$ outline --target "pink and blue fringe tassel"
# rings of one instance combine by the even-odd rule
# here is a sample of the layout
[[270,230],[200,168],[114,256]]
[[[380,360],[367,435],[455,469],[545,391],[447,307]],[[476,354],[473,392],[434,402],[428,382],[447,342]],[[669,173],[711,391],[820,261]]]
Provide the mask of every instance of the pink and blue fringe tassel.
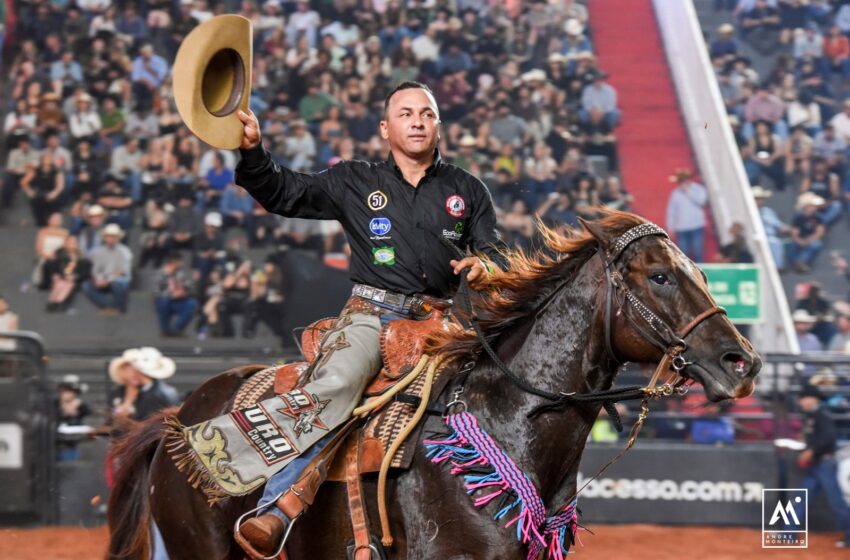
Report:
[[519,513],[506,521],[505,528],[516,523],[516,539],[528,546],[527,560],[536,560],[544,550],[548,560],[563,560],[567,552],[566,539],[573,544],[578,526],[576,498],[555,515],[547,517],[544,504],[531,480],[478,424],[476,418],[467,411],[447,416],[446,423],[453,431],[443,439],[430,439],[424,441],[427,456],[435,465],[449,461],[452,465],[451,474],[463,475],[468,494],[481,493],[474,500],[475,507],[482,507],[501,496],[508,499],[508,503],[494,514],[495,521],[503,519],[519,509]]

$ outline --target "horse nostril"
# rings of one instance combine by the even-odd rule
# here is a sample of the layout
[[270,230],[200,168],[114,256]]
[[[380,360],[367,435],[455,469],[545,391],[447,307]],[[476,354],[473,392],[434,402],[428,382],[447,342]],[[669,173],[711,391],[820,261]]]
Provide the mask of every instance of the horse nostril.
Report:
[[750,373],[752,362],[748,357],[738,352],[728,352],[723,355],[722,360],[723,365],[739,377],[745,377]]

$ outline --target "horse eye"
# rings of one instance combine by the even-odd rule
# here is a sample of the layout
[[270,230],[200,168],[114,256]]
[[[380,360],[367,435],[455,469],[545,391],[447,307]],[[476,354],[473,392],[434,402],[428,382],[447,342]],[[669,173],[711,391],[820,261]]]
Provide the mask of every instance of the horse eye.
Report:
[[656,284],[662,286],[669,285],[670,281],[667,275],[662,273],[657,273],[659,274],[654,274],[650,276],[650,280]]

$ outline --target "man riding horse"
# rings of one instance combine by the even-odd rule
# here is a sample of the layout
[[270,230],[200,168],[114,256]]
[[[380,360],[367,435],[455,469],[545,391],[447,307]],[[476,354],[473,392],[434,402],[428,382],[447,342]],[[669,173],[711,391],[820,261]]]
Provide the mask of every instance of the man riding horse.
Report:
[[386,96],[379,134],[389,143],[390,156],[383,162],[344,161],[327,170],[313,174],[298,173],[276,164],[263,146],[257,117],[250,110],[238,112],[245,129],[240,149],[242,158],[236,170],[236,181],[270,212],[289,217],[339,220],[344,227],[351,249],[351,278],[356,285],[333,330],[325,338],[308,383],[298,391],[316,406],[306,407],[293,428],[301,454],[269,480],[260,501],[269,511],[242,524],[241,533],[258,552],[268,555],[275,551],[289,521],[276,505],[307,464],[331,440],[334,429],[350,417],[367,384],[381,369],[380,327],[393,319],[416,319],[426,298],[448,298],[457,287],[461,270],[469,268],[468,281],[473,290],[486,286],[490,272],[479,258],[472,256],[457,260],[440,238],[501,263],[495,213],[486,185],[467,172],[442,160],[438,148],[440,117],[435,97],[426,84],[405,81]]

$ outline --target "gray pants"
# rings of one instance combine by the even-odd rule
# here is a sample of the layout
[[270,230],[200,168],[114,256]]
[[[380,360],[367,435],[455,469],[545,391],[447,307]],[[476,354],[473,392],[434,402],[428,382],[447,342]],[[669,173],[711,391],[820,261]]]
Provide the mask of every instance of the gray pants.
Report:
[[[315,420],[303,417],[299,420],[303,425],[300,431],[296,423],[295,433],[301,454],[268,480],[258,505],[270,504],[282,492],[295,482],[305,467],[332,438],[327,434],[350,418],[352,412],[359,402],[367,385],[379,372],[382,364],[380,345],[380,333],[382,325],[405,316],[390,310],[371,309],[366,312],[355,311],[347,307],[337,321],[333,329],[325,335],[320,353],[312,367],[312,374],[309,382],[290,394],[300,391],[314,397],[321,409]],[[274,508],[271,513],[282,515]]]

